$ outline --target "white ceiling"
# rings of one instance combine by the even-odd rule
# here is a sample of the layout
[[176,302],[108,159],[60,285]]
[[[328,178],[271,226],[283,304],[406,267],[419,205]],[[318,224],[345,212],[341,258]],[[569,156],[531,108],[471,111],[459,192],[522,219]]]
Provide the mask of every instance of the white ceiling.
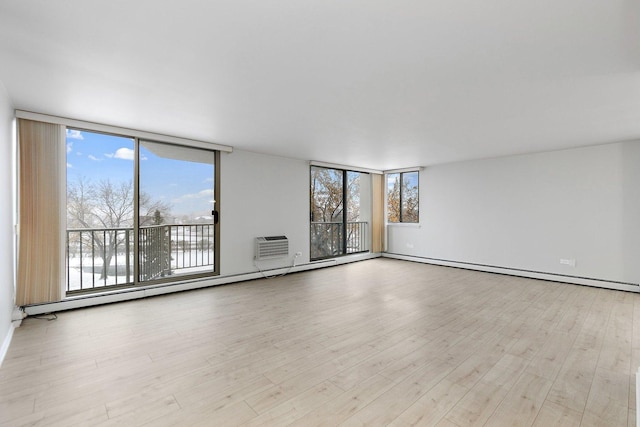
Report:
[[454,161],[640,139],[640,1],[636,0],[222,0],[94,0],[1,0],[0,5],[0,77],[16,108],[37,112],[219,143],[258,152],[379,169],[429,165]]

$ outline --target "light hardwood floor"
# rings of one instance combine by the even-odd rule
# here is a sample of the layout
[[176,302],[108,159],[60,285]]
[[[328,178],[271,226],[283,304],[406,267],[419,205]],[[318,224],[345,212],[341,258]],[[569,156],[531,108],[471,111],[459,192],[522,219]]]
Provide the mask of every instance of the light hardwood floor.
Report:
[[29,318],[17,329],[0,374],[0,425],[83,426],[121,425],[294,426],[397,426],[420,425],[457,426],[630,426],[635,425],[635,370],[640,364],[640,295],[629,293],[461,270],[386,259],[379,259],[286,276],[60,313],[58,320],[50,321]]

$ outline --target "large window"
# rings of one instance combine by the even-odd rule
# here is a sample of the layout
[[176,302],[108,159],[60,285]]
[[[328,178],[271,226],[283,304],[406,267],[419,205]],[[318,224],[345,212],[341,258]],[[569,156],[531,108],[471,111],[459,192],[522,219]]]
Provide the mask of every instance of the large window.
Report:
[[213,151],[68,128],[66,133],[67,155],[67,204],[66,261],[67,293],[116,286],[129,286],[145,282],[164,281],[179,277],[217,274],[219,264],[216,246],[217,238],[216,169],[217,153]]
[[387,221],[391,223],[419,223],[419,171],[411,171],[409,172],[390,173],[386,175],[387,183]]
[[310,203],[311,232],[310,239],[311,243],[310,256],[313,260],[369,251],[370,176],[365,173],[315,166],[311,166]]
[[67,209],[66,256],[67,292],[83,290],[96,287],[119,285],[133,282],[134,268],[133,264],[134,188],[134,164],[135,142],[133,138],[129,138],[68,128],[66,133],[67,169]]

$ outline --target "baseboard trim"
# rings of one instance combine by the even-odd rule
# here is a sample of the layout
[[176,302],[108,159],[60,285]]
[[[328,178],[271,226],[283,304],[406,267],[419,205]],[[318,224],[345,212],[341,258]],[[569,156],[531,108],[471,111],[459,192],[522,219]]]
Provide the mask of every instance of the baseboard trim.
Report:
[[366,253],[325,260],[311,262],[291,267],[281,267],[255,272],[201,279],[168,284],[155,285],[126,289],[121,289],[98,294],[89,294],[70,297],[58,302],[29,305],[24,307],[25,313],[30,316],[111,303],[131,300],[166,294],[240,282],[264,278],[265,276],[276,276],[289,273],[301,272],[381,257],[379,253]]
[[[502,267],[421,257],[390,253],[366,253],[312,262],[292,267],[284,267],[255,272],[167,284],[117,290],[109,292],[70,297],[62,301],[24,306],[24,310],[27,315],[36,315],[136,299],[215,286],[235,283],[264,278],[264,275],[274,276],[323,268],[382,257],[415,262],[523,277],[626,291],[635,292],[640,292],[640,286],[636,284],[570,276]],[[5,346],[9,346],[6,337],[1,351],[6,351]],[[11,336],[13,332],[13,325],[10,332]],[[0,357],[4,357],[4,353],[0,353]]]
[[471,263],[406,255],[391,253],[383,253],[382,257],[415,262],[452,267],[485,272],[538,279],[550,281],[574,284],[603,288],[640,293],[640,285],[637,284],[598,279],[534,271],[513,268]]
[[340,265],[372,259],[379,258],[383,255],[380,253],[363,253],[361,254],[357,254],[344,256],[332,259],[336,261],[336,265]]

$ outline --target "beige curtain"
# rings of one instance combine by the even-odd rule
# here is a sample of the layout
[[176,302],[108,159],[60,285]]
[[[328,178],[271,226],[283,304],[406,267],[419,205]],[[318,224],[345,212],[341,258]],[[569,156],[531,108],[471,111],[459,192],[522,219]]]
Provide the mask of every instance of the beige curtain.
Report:
[[16,304],[20,306],[61,300],[63,296],[64,282],[64,266],[63,261],[65,216],[63,212],[65,197],[64,189],[66,161],[64,126],[20,119],[18,123],[19,187],[19,238]]
[[381,253],[384,249],[384,211],[385,213],[384,204],[384,175],[378,174],[372,174],[372,189],[373,193],[372,198],[372,253]]

